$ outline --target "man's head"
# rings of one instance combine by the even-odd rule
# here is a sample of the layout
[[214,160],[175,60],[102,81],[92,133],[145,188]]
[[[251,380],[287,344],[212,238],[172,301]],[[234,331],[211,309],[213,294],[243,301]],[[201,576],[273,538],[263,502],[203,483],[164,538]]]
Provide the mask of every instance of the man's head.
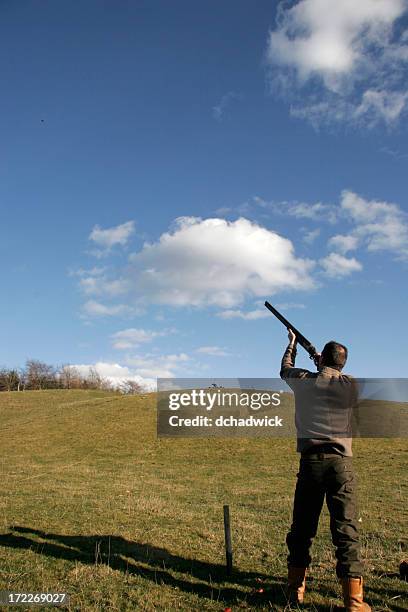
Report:
[[334,341],[330,341],[325,345],[321,354],[319,366],[324,367],[325,366],[334,368],[338,370],[342,370],[347,360],[348,352],[347,347],[341,344]]

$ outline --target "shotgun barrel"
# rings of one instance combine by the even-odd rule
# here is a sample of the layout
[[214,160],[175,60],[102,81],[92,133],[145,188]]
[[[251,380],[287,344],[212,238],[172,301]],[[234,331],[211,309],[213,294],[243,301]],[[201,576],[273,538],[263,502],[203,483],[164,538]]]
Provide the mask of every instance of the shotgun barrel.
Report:
[[308,353],[310,358],[316,363],[318,358],[318,354],[316,349],[306,337],[298,330],[275,308],[267,301],[265,301],[265,307],[273,313],[278,319],[289,331],[290,328],[295,335],[297,341]]

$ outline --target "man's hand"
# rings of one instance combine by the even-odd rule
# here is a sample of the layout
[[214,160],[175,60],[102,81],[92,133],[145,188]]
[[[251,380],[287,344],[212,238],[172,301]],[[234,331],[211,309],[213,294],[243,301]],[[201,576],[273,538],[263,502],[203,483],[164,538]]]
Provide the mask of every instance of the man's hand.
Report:
[[288,335],[289,343],[292,347],[293,346],[296,344],[296,336],[294,332],[289,327],[288,331]]

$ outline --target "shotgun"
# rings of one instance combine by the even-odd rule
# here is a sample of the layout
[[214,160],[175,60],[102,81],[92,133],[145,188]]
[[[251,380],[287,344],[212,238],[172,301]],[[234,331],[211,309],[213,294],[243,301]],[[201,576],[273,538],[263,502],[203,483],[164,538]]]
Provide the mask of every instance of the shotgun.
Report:
[[265,307],[273,313],[278,319],[288,330],[291,329],[296,336],[297,342],[308,352],[309,356],[314,362],[317,367],[319,357],[316,348],[312,345],[310,341],[305,338],[296,328],[267,301],[265,301]]

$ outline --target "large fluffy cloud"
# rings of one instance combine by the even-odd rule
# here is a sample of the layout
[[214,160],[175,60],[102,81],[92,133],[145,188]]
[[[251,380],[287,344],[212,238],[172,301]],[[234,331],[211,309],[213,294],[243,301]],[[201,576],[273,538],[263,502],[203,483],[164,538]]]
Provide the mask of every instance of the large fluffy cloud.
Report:
[[[278,12],[277,26],[268,36],[267,59],[273,70],[273,84],[284,83],[287,90],[293,94],[297,87],[302,87],[303,103],[294,108],[294,114],[307,117],[315,121],[323,119],[367,119],[371,124],[381,117],[387,124],[395,121],[405,109],[407,100],[407,90],[404,77],[407,67],[408,53],[407,36],[396,28],[397,21],[406,12],[407,0],[301,0],[293,4],[282,3]],[[311,81],[314,86],[305,91],[304,86]]]
[[[319,268],[314,261],[296,256],[292,242],[273,231],[242,217],[234,221],[217,218],[204,219],[192,217],[184,217],[176,221],[172,230],[161,235],[156,242],[145,243],[139,251],[130,255],[127,263],[123,268],[81,270],[77,273],[82,290],[88,297],[84,310],[88,316],[127,316],[144,312],[148,303],[175,306],[215,306],[223,309],[222,318],[258,319],[267,315],[262,306],[249,311],[241,308],[257,299],[287,291],[303,291],[317,287]],[[312,222],[329,221],[331,225],[342,224],[343,228],[328,240],[329,254],[317,261],[327,277],[340,278],[363,269],[358,259],[344,257],[350,252],[358,249],[370,252],[389,251],[399,259],[408,259],[408,217],[397,204],[384,201],[369,200],[351,191],[342,191],[339,204],[311,204],[309,214],[307,203],[283,203],[288,216]],[[114,338],[117,347],[127,348],[148,340],[140,337],[139,330],[131,329]],[[281,214],[281,207],[262,200],[260,206],[267,212]],[[316,234],[303,228],[305,239]],[[111,303],[120,298],[120,303]]]
[[313,74],[319,74],[329,89],[338,86],[337,76],[351,73],[358,68],[360,64],[365,63],[365,53],[369,46],[386,47],[390,41],[390,28],[398,17],[402,16],[406,8],[406,2],[401,0],[337,0],[302,0],[280,14],[280,23],[277,29],[269,34],[269,57],[271,61],[293,66],[297,71],[301,79],[306,79]]
[[149,302],[179,306],[194,305],[214,305],[229,308],[244,301],[248,297],[263,296],[286,290],[309,290],[315,285],[310,273],[314,262],[296,257],[292,243],[276,233],[243,218],[232,222],[216,218],[204,220],[192,217],[185,217],[177,220],[173,231],[163,234],[157,242],[145,244],[141,251],[132,255],[127,275],[130,283],[139,296],[144,296]]

